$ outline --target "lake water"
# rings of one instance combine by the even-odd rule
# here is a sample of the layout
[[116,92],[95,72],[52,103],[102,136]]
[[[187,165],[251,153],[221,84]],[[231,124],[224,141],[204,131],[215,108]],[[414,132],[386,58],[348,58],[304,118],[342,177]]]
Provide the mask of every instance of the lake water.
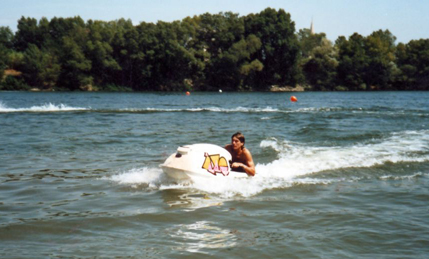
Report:
[[[372,258],[429,258],[429,92],[373,92],[293,93],[299,102],[289,102],[292,93],[193,93],[188,97],[183,93],[166,94],[156,93],[58,93],[0,92],[0,258]],[[217,178],[210,182],[176,183],[164,175],[159,165],[182,144],[209,143],[225,146],[236,131],[242,132],[256,164],[256,177],[240,179]]]

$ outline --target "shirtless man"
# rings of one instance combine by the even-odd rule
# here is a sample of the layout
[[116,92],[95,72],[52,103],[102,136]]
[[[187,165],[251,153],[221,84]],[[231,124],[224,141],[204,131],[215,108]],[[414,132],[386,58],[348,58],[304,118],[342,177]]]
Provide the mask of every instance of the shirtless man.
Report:
[[249,150],[244,147],[245,139],[242,133],[238,132],[231,137],[231,144],[225,145],[225,149],[230,152],[232,156],[232,160],[231,169],[234,171],[245,172],[249,176],[255,176],[255,167],[252,156]]

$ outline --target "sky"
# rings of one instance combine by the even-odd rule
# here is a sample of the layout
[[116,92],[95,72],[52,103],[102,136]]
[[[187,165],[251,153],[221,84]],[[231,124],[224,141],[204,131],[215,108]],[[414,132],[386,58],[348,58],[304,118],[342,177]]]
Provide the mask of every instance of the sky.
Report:
[[429,0],[423,0],[12,0],[0,0],[0,26],[7,26],[15,32],[17,28],[17,21],[23,16],[39,19],[45,17],[50,20],[54,17],[70,17],[79,16],[86,21],[90,19],[95,20],[110,21],[122,18],[129,19],[136,25],[142,22],[153,22],[162,21],[169,22],[206,13],[216,14],[222,12],[229,12],[237,13],[241,16],[245,16],[251,13],[259,13],[268,7],[278,9],[282,9],[291,14],[291,18],[295,25],[296,31],[303,28],[309,28],[312,21],[316,33],[325,33],[328,39],[334,42],[339,36],[349,37],[356,32],[362,35],[367,36],[380,29],[384,30],[388,29],[397,39],[396,43],[407,43],[411,40],[429,39]]

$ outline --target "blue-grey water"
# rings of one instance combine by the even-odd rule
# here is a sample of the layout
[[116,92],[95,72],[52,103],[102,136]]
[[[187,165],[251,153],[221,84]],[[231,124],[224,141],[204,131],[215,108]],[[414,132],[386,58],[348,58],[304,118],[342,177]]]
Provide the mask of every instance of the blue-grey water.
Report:
[[[165,94],[157,93],[58,93],[0,92],[0,258],[369,258],[429,258],[429,92],[374,92],[294,93],[299,102],[294,103],[289,100],[291,93],[194,93],[187,97],[184,93]],[[236,131],[241,131],[246,137],[246,146],[252,153],[256,166],[257,176],[246,179],[217,178],[211,182],[176,183],[164,175],[159,165],[182,144],[209,143],[225,146]]]

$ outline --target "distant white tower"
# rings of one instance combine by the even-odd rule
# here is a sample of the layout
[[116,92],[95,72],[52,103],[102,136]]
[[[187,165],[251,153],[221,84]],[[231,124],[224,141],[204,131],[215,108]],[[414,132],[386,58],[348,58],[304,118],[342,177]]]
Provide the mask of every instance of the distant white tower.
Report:
[[310,34],[313,35],[314,33],[313,19],[312,17],[310,28]]

